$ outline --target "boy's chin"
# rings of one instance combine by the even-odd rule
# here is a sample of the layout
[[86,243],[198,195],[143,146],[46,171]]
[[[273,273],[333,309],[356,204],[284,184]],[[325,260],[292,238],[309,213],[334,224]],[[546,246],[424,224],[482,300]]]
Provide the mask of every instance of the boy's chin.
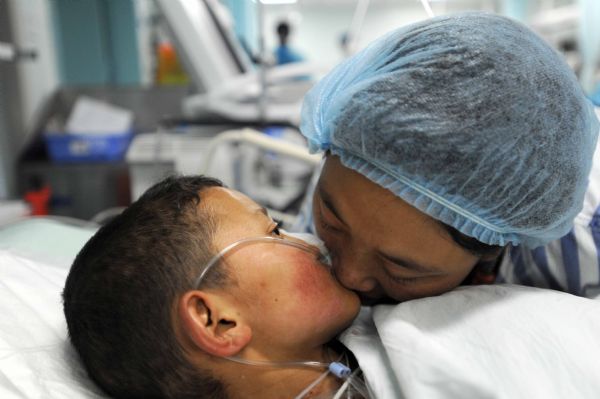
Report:
[[355,320],[359,313],[361,308],[361,302],[359,297],[353,291],[354,297],[355,295],[354,301],[351,308],[349,308],[348,315],[348,317],[343,321],[345,321],[342,326],[336,334],[336,336],[337,336],[347,328],[351,326],[352,322]]

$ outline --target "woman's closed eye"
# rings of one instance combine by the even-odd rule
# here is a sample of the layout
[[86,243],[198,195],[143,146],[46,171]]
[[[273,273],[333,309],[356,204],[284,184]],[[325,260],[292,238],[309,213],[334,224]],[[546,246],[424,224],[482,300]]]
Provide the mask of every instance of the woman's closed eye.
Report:
[[389,273],[387,273],[387,274],[392,281],[398,284],[401,284],[406,285],[414,283],[423,278],[424,277],[403,277],[395,276]]
[[330,232],[334,232],[338,229],[336,229],[325,221],[323,217],[321,216],[319,219],[319,225],[326,231]]
[[435,278],[441,274],[436,273],[412,270],[404,265],[398,263],[394,263],[386,261],[382,268],[389,279],[398,284],[402,284],[406,285],[419,282],[425,279]]
[[318,210],[319,214],[318,222],[320,226],[324,230],[328,232],[337,233],[335,232],[340,232],[341,230],[333,224],[328,222],[326,219],[323,202],[321,203]]

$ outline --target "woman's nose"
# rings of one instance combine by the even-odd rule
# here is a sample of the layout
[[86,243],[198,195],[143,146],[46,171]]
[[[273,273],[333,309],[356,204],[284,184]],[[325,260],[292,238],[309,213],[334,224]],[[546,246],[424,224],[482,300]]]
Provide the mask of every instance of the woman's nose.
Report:
[[349,289],[365,293],[372,292],[377,286],[377,280],[371,273],[368,262],[361,261],[362,257],[357,255],[354,251],[346,251],[346,253],[341,253],[337,252],[331,254],[333,273],[342,285]]

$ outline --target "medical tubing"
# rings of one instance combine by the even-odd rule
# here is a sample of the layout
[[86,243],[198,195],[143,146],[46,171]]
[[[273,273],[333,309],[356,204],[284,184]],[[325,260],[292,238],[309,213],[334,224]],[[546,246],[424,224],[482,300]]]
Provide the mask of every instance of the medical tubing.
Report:
[[330,372],[329,370],[328,370],[323,373],[314,381],[309,385],[294,398],[295,399],[301,399],[308,394],[311,390],[325,379]]
[[343,394],[346,392],[348,387],[350,383],[350,379],[347,379],[338,390],[332,399],[341,399]]
[[[347,388],[352,388],[360,394],[363,398],[367,399],[371,397],[363,382],[358,379],[358,375],[361,371],[360,367],[352,372],[345,381],[339,389],[332,399],[341,399],[344,393],[351,393]],[[346,397],[349,398],[353,396],[347,395]]]
[[348,378],[351,374],[351,369],[347,366],[339,362],[331,362],[328,367],[329,371],[333,374],[339,378],[344,379]]
[[243,364],[259,366],[284,367],[292,367],[296,366],[316,368],[325,368],[337,377],[341,379],[347,379],[351,374],[351,369],[338,361],[329,363],[313,361],[300,361],[278,362],[251,360],[244,359],[233,357],[226,357],[226,359]]
[[351,375],[347,378],[346,382],[350,384],[352,388],[359,392],[364,398],[370,398],[370,395],[366,386],[364,379],[358,379],[358,374],[363,370],[359,367],[351,373]]
[[194,287],[198,288],[204,277],[211,268],[220,261],[223,256],[236,247],[247,243],[256,242],[274,242],[298,248],[310,252],[315,252],[315,254],[319,256],[319,259],[323,259],[324,256],[317,251],[313,251],[310,246],[305,244],[281,238],[265,236],[263,237],[253,237],[239,240],[225,247],[217,254],[209,260],[203,270],[194,283]]

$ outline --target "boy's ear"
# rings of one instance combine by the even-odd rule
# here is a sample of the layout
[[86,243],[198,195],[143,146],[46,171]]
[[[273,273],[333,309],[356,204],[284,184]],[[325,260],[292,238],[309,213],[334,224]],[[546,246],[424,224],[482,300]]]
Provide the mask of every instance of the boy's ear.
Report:
[[178,300],[178,314],[183,334],[199,348],[212,355],[222,357],[232,356],[238,353],[251,341],[252,331],[249,325],[242,320],[237,308],[223,297],[197,290],[187,292]]

